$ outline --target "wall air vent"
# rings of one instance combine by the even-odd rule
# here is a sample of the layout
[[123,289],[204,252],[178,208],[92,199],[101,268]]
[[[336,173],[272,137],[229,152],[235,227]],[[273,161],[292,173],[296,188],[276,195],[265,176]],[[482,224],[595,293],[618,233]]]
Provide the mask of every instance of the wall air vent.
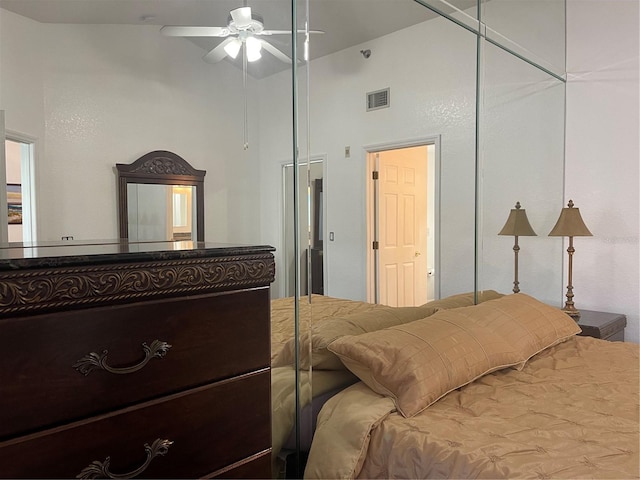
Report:
[[380,90],[376,91],[367,93],[367,111],[370,111],[379,109],[389,107],[390,101],[390,88]]

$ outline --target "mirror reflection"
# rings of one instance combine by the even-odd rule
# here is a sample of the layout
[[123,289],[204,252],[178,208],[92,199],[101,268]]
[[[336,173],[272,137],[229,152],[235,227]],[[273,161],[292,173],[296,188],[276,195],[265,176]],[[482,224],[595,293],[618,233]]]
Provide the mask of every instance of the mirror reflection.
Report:
[[[486,37],[490,42],[494,42],[519,56],[521,61],[525,60],[530,61],[549,72],[564,78],[566,42],[565,27],[566,6],[564,0],[548,0],[544,1],[530,0],[520,0],[516,2],[505,0],[483,0],[480,5],[481,19],[486,28]],[[529,18],[527,22],[520,21],[523,18]],[[540,35],[542,27],[544,34]]]
[[195,220],[196,208],[195,196],[196,186],[157,185],[149,184],[127,184],[128,210],[128,238],[132,241],[189,241],[197,239],[197,224]]
[[[8,47],[2,57],[4,76],[2,94],[9,130],[49,141],[36,143],[39,154],[33,180],[37,187],[37,238],[44,240],[106,238],[118,236],[116,200],[108,172],[116,158],[126,163],[153,147],[171,148],[201,168],[216,168],[203,191],[209,219],[204,228],[209,241],[275,244],[279,271],[289,271],[292,260],[284,245],[287,239],[281,175],[282,165],[292,161],[291,83],[290,66],[265,50],[260,60],[247,64],[247,78],[243,78],[242,54],[210,64],[201,58],[220,44],[220,38],[167,36],[159,33],[163,25],[227,24],[229,13],[240,5],[236,1],[201,2],[182,9],[183,18],[172,19],[170,11],[158,3],[158,15],[134,17],[111,2],[102,12],[93,4],[80,2],[74,22],[65,8],[37,9],[37,2],[3,0],[1,4],[3,45],[20,45],[20,53]],[[439,231],[435,237],[442,247],[429,267],[441,295],[473,288],[475,201],[475,35],[424,6],[444,10],[444,2],[399,0],[376,1],[375,8],[361,8],[361,0],[310,3],[314,27],[326,33],[311,36],[309,73],[303,58],[297,63],[300,119],[310,118],[313,129],[300,128],[299,145],[311,155],[326,154],[323,226],[323,292],[328,295],[361,300],[371,299],[368,247],[366,153],[383,147],[395,148],[407,141],[437,139],[435,155],[440,163]],[[272,0],[254,7],[269,29],[286,30],[290,21],[290,1]],[[492,1],[481,4],[487,22],[501,32],[509,2]],[[367,94],[388,88],[390,107],[366,110]],[[459,1],[447,14],[478,18],[476,3]],[[275,297],[291,295],[290,282],[281,274],[272,289]],[[292,56],[290,37],[270,38],[285,55]],[[83,222],[95,210],[104,212],[100,224]],[[491,163],[513,165],[515,160],[492,155]],[[261,142],[245,150],[244,134]],[[69,174],[78,178],[71,189],[55,187],[69,182]],[[554,43],[550,38],[546,44],[531,50],[550,51]],[[335,18],[348,20],[350,29],[340,29]],[[51,40],[44,49],[35,39],[44,36]],[[552,25],[559,24],[558,16],[548,11]],[[297,56],[304,57],[302,40]]]
[[292,296],[296,293],[295,282],[295,265],[294,240],[301,246],[297,261],[300,274],[299,290],[298,295],[308,295],[311,284],[311,294],[324,294],[323,229],[325,220],[323,206],[324,197],[323,186],[323,158],[318,158],[298,165],[299,173],[297,177],[298,183],[297,236],[294,232],[294,201],[293,164],[287,164],[283,165],[284,225],[284,257],[288,262],[283,273],[286,290],[285,296]]
[[540,261],[541,259],[562,258],[562,244],[549,241],[544,232],[550,232],[557,218],[556,206],[562,202],[564,154],[564,83],[488,42],[484,46],[484,101],[480,118],[480,172],[483,178],[479,195],[481,247],[478,253],[478,281],[481,288],[497,288],[509,293],[509,283],[514,281],[514,268],[505,268],[511,260],[514,237],[497,236],[515,202],[521,203],[537,236],[520,238],[519,266],[521,291],[550,304],[557,302],[557,292],[562,291],[562,279],[556,263]]
[[[304,386],[306,398],[335,384],[328,374],[315,372],[313,392],[306,373],[295,371],[296,337],[305,337],[312,324],[335,317],[378,309],[381,305],[416,305],[463,292],[490,289],[507,292],[512,288],[512,254],[508,240],[496,235],[516,200],[523,203],[535,228],[544,231],[562,196],[563,83],[494,44],[485,44],[484,64],[478,65],[478,7],[475,0],[314,0],[293,2],[298,11],[296,30],[315,29],[325,32],[297,38],[296,52],[290,35],[273,35],[252,62],[242,53],[247,44],[214,36],[163,35],[161,27],[206,25],[220,29],[242,20],[239,0],[131,2],[91,1],[71,2],[50,0],[51,9],[34,0],[0,0],[1,96],[8,131],[30,135],[38,153],[34,176],[37,191],[37,238],[41,240],[115,238],[124,219],[130,240],[187,239],[220,243],[267,244],[276,247],[276,280],[271,286],[272,356],[284,370],[273,369],[275,416],[285,420],[274,428],[274,453],[284,445],[296,445],[295,399]],[[121,210],[113,179],[114,163],[129,163],[155,148],[176,152],[196,168],[209,171],[206,184],[129,182],[124,189],[129,208]],[[540,279],[560,279],[561,263],[543,267],[532,259],[557,254],[560,247],[539,237],[523,248],[521,270],[522,290],[552,301],[557,285]],[[260,22],[263,29],[291,32],[291,0],[261,0],[251,3],[245,22]],[[507,17],[510,37],[524,22],[497,11],[508,2],[482,2],[488,24],[500,32]],[[403,194],[402,217],[397,196],[379,187],[382,178],[388,187],[401,177],[408,183],[419,180],[421,197],[411,204]],[[386,261],[379,250],[397,241],[405,233],[408,259]],[[386,152],[419,152],[404,166],[388,166]],[[530,46],[521,38],[514,38],[557,65],[559,59],[546,54],[554,45]],[[419,282],[406,282],[410,271],[419,271]],[[313,306],[298,297],[311,293]],[[506,188],[504,177],[515,179]],[[351,381],[345,374],[339,386]]]

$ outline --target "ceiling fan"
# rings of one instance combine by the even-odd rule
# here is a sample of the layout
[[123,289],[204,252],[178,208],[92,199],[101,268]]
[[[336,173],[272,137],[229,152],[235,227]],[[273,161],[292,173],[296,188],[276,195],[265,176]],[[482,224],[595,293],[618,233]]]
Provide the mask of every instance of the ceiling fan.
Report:
[[[225,39],[202,58],[209,63],[218,63],[227,56],[236,59],[241,49],[243,50],[242,64],[243,68],[244,111],[243,140],[245,150],[249,149],[247,110],[247,62],[254,62],[261,58],[261,49],[265,50],[281,61],[289,64],[293,61],[284,53],[272,44],[261,38],[262,36],[283,35],[291,35],[291,30],[265,30],[262,16],[254,12],[246,5],[230,11],[226,27],[188,26],[163,26],[160,31],[162,35],[173,37],[220,37]],[[308,60],[308,36],[304,43],[305,60]],[[297,30],[297,33],[325,33],[320,31]]]
[[[203,58],[206,62],[216,63],[228,56],[235,60],[242,47],[246,61],[253,62],[261,58],[261,50],[264,49],[278,59],[286,63],[291,63],[291,59],[284,53],[272,44],[259,37],[277,35],[291,35],[291,30],[270,30],[264,29],[264,22],[262,16],[252,11],[251,7],[245,6],[230,11],[226,27],[188,26],[163,26],[160,31],[164,36],[179,37],[221,37],[226,39],[206,54]],[[309,31],[309,33],[325,33],[321,31]],[[306,33],[306,30],[298,30],[298,33]]]

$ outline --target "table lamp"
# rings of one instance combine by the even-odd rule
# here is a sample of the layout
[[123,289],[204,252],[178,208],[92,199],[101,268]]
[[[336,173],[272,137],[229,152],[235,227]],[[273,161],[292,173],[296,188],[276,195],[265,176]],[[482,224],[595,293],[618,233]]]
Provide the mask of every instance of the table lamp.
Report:
[[521,209],[521,204],[517,202],[514,209],[511,209],[508,219],[498,235],[507,235],[515,237],[515,243],[513,248],[515,259],[515,274],[513,292],[516,293],[520,292],[518,277],[518,255],[520,248],[518,244],[518,236],[536,236],[536,234],[532,228],[527,218],[525,209]]
[[577,320],[580,316],[580,312],[575,307],[573,300],[572,270],[573,254],[575,250],[573,246],[573,236],[592,236],[592,234],[586,226],[581,216],[578,208],[574,208],[573,200],[569,200],[567,208],[563,208],[556,224],[548,235],[551,236],[569,236],[568,259],[568,283],[566,297],[567,299],[563,311]]

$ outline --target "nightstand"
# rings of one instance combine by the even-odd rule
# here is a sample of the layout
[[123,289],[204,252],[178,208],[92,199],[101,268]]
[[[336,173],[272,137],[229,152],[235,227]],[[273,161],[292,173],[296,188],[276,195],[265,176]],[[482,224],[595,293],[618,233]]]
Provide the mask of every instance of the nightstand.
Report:
[[601,312],[585,310],[580,310],[581,315],[577,324],[582,328],[581,336],[589,336],[611,341],[624,341],[624,329],[627,323],[625,315],[621,314]]

